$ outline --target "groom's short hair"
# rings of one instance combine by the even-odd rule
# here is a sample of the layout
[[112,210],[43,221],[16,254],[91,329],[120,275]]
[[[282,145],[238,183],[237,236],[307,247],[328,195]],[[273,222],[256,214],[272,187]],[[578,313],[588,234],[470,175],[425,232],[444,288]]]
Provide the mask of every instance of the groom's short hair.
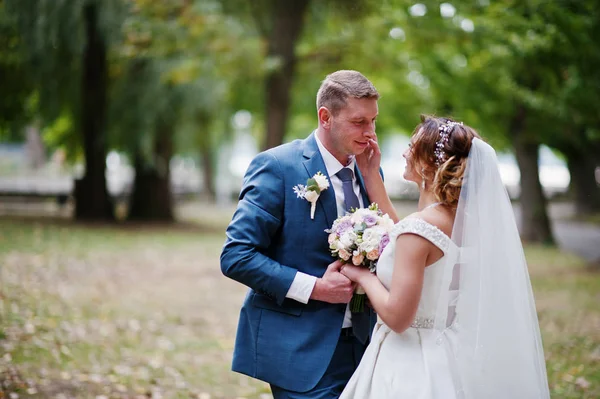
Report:
[[351,97],[360,99],[362,98],[379,99],[379,93],[371,82],[363,75],[360,72],[352,70],[339,70],[328,75],[323,81],[317,93],[317,110],[324,106],[335,116],[342,108],[346,106],[346,98]]

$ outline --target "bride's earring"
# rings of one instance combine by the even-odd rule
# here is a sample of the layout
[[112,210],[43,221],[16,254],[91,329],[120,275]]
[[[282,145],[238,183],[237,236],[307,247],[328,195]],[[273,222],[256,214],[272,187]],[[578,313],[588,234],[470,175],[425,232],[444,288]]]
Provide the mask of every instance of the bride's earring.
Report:
[[424,172],[424,168],[422,168],[421,173],[422,180],[421,185],[422,190],[425,190],[426,186],[426,184]]

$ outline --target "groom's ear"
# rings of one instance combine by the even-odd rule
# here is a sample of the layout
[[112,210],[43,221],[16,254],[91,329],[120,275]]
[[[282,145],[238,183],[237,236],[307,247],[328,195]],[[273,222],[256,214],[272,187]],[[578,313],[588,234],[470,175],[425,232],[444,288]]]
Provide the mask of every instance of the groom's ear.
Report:
[[318,116],[320,125],[324,127],[325,129],[329,129],[329,128],[331,124],[331,114],[329,110],[325,107],[320,107],[318,111]]

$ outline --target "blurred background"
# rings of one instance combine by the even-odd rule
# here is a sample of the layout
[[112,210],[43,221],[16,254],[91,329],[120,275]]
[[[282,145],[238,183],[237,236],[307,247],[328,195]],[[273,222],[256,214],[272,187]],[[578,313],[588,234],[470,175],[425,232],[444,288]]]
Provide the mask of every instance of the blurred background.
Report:
[[[381,95],[377,130],[382,146],[386,187],[403,215],[416,209],[417,187],[403,179],[404,151],[421,114],[447,115],[475,127],[497,150],[501,174],[513,204],[530,265],[546,347],[552,397],[600,397],[600,377],[591,371],[600,367],[600,127],[600,2],[596,0],[476,0],[447,2],[391,0],[0,0],[0,297],[2,301],[0,397],[195,397],[199,398],[270,397],[264,385],[228,372],[238,310],[245,288],[225,280],[218,270],[218,256],[247,165],[258,152],[307,135],[316,127],[315,95],[324,76],[338,69],[358,69],[374,83]],[[207,306],[218,297],[219,306]]]

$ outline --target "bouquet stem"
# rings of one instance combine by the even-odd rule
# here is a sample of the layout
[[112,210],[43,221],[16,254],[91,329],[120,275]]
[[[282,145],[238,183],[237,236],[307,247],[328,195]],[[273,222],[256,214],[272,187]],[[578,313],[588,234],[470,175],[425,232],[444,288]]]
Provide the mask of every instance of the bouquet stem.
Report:
[[366,294],[360,294],[356,292],[355,292],[350,302],[350,311],[356,313],[364,312],[364,306],[366,298]]

